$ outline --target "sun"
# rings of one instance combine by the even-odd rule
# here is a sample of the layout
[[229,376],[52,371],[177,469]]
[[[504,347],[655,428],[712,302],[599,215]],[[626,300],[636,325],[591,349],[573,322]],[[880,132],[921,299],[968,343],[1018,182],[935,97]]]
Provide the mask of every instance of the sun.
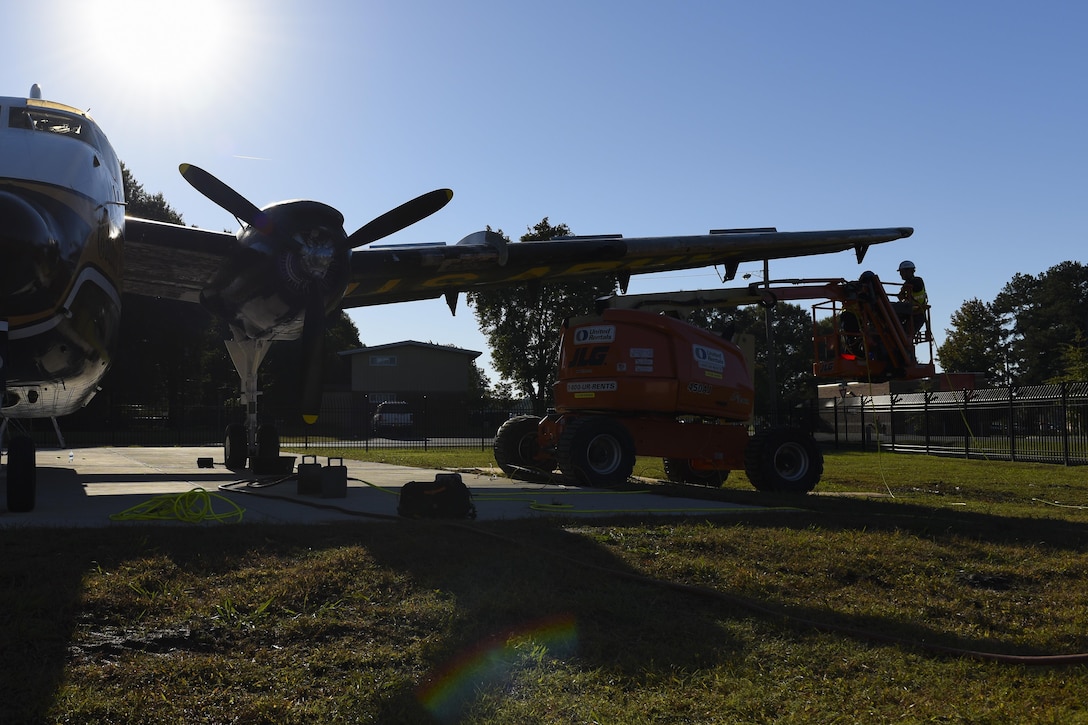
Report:
[[242,44],[236,36],[244,26],[239,17],[241,4],[235,0],[100,0],[79,4],[81,17],[73,31],[79,36],[89,60],[101,66],[109,76],[105,79],[130,88],[131,92],[193,92],[201,84],[214,80],[217,72],[232,62]]

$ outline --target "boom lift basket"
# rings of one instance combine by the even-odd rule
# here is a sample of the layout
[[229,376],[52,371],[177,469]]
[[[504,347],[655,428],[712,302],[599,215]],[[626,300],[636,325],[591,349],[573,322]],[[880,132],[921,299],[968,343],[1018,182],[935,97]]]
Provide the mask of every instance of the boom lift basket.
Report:
[[[934,376],[933,347],[929,308],[901,320],[890,300],[883,284],[874,275],[866,274],[857,283],[843,281],[840,287],[842,294],[813,305],[814,375],[818,378],[849,379],[880,381],[891,379],[914,380]],[[922,362],[916,352],[917,345],[925,345],[929,357]]]

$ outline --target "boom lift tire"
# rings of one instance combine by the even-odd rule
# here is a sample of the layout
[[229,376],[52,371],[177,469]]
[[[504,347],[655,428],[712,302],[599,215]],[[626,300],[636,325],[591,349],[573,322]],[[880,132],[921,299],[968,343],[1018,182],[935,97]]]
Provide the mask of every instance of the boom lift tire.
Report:
[[33,511],[36,501],[36,455],[35,444],[29,436],[19,435],[12,438],[9,445],[6,475],[6,493],[7,507],[10,512],[19,513]]
[[789,428],[779,428],[758,432],[749,442],[745,450],[745,469],[749,479],[756,489],[763,492],[804,494],[813,490],[823,473],[823,457],[818,445],[811,436],[801,430]]
[[227,426],[225,433],[224,446],[224,456],[225,466],[231,471],[240,471],[245,469],[248,456],[248,440],[245,426],[241,424],[232,424]]
[[496,433],[493,444],[493,450],[496,463],[505,474],[513,479],[525,474],[517,469],[531,469],[548,473],[556,468],[555,458],[541,460],[536,457],[539,451],[537,436],[538,425],[541,419],[537,416],[525,415],[510,418],[501,425]]
[[557,445],[557,455],[561,471],[586,486],[611,488],[624,484],[633,472],[636,454],[634,442],[626,428],[616,420],[603,416],[596,415],[569,420],[559,438]]
[[667,480],[677,483],[684,483],[711,486],[716,488],[721,486],[728,478],[730,470],[705,470],[693,468],[690,460],[678,458],[663,458],[663,464]]

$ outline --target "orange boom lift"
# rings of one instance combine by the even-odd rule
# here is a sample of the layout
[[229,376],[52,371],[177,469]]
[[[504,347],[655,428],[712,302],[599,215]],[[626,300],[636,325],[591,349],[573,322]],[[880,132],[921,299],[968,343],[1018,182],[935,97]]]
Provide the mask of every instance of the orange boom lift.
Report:
[[756,303],[770,306],[782,300],[820,299],[813,307],[815,375],[821,378],[869,380],[918,379],[934,375],[933,362],[918,362],[914,347],[926,343],[932,360],[932,342],[926,309],[923,324],[913,330],[913,317],[902,323],[882,283],[869,271],[858,280],[787,280],[718,291],[613,297],[599,316],[571,319],[564,323],[557,381],[554,388],[555,411],[545,417],[519,416],[506,421],[495,436],[495,459],[508,475],[549,473],[556,469],[585,486],[621,485],[632,473],[636,455],[662,457],[670,481],[719,485],[732,470],[744,470],[754,487],[763,491],[805,493],[815,488],[824,465],[819,447],[808,433],[796,428],[774,428],[748,434],[755,394],[745,356],[734,342],[674,317],[685,309],[737,306]]

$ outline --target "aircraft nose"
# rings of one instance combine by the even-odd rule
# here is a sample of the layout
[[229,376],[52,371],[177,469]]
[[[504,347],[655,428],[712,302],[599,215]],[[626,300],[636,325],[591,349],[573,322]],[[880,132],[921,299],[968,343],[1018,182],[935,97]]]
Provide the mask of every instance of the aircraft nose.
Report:
[[57,271],[59,260],[58,244],[41,213],[26,200],[10,192],[0,190],[0,318],[36,312],[56,301],[44,298]]

